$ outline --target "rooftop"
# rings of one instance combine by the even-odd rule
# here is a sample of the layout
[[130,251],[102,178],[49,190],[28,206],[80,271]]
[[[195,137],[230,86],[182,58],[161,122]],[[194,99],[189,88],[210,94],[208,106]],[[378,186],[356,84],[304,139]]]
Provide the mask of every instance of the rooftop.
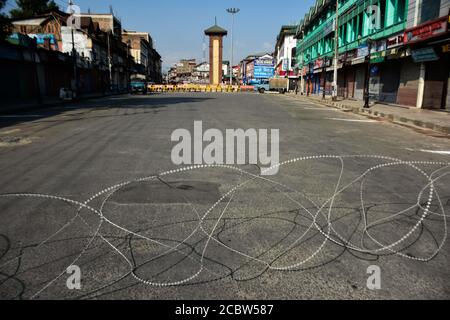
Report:
[[26,19],[13,21],[12,24],[17,25],[33,25],[38,26],[48,19],[48,17],[44,17],[40,18]]
[[222,28],[216,24],[215,25],[205,30],[205,35],[227,35],[227,30],[226,30]]

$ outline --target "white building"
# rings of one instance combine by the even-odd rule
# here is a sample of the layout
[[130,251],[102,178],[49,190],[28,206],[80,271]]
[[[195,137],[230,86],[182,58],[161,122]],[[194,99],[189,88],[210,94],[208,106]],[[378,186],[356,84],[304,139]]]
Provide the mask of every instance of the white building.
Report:
[[[193,83],[204,84],[208,84],[210,83],[209,78],[210,64],[207,62],[202,62],[196,66],[192,74],[191,78],[191,82]],[[229,74],[229,67],[228,62],[224,62],[222,65],[223,74],[225,78],[230,75]]]
[[285,77],[287,76],[291,79],[290,84],[292,90],[298,75],[295,73],[296,55],[296,47],[297,41],[294,37],[296,32],[296,26],[288,26],[284,25],[286,26],[282,26],[278,36],[275,48],[274,56],[276,60],[275,65],[275,77]]

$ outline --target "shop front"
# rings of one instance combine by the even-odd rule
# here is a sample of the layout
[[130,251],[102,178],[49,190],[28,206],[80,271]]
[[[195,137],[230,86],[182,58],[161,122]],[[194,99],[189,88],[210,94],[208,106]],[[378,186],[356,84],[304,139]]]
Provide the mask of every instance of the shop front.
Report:
[[420,25],[410,29],[405,30],[404,37],[404,44],[409,48],[413,64],[411,68],[416,70],[417,77],[418,81],[416,90],[417,94],[415,102],[417,107],[429,109],[450,109],[448,102],[448,94],[450,62],[449,56],[450,42],[448,27],[448,16],[446,16]]

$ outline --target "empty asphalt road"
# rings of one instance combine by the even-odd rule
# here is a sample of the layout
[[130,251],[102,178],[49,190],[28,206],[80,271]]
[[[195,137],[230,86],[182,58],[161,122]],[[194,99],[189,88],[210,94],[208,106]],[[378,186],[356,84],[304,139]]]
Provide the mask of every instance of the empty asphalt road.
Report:
[[[277,95],[206,93],[180,93],[143,96],[117,96],[54,108],[0,116],[0,299],[405,299],[450,298],[450,251],[447,222],[450,212],[450,139],[417,132],[411,129],[313,104],[303,99]],[[176,143],[170,140],[175,129],[185,129],[193,133],[194,121],[202,121],[203,131],[214,128],[225,134],[225,129],[279,129],[279,172],[274,176],[259,176],[259,165],[215,166],[183,166],[172,163],[171,152]],[[81,283],[79,288],[72,286],[79,267]]]

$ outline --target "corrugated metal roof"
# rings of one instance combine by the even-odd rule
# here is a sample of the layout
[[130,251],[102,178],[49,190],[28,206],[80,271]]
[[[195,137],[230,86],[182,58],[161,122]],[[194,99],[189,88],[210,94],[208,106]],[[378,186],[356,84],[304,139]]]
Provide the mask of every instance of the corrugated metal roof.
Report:
[[17,25],[33,25],[37,26],[41,25],[44,21],[48,19],[48,17],[44,17],[40,18],[28,19],[23,20],[13,21],[12,24]]

